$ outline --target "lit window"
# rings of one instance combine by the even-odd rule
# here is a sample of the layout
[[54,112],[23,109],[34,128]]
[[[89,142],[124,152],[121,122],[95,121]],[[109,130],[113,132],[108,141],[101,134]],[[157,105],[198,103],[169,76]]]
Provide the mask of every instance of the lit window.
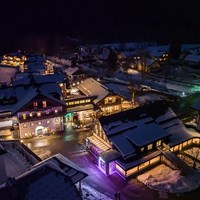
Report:
[[153,148],[153,144],[149,144],[147,148],[149,149],[147,150],[151,150]]
[[41,117],[41,112],[37,112],[37,117]]
[[47,120],[47,124],[51,123],[50,122],[50,120]]
[[47,115],[51,112],[49,110],[46,110],[46,115]]
[[33,113],[31,112],[29,116],[32,117],[33,117]]
[[36,107],[38,106],[38,103],[37,102],[33,102],[33,106]]
[[57,108],[56,110],[55,108],[55,114],[59,113],[58,112]]
[[33,121],[31,124],[30,122],[30,126],[33,127],[34,125]]
[[47,105],[46,101],[42,101],[43,108],[47,107]]
[[59,122],[59,118],[55,118],[55,122]]
[[142,147],[141,150],[142,153],[144,151],[144,147]]
[[23,119],[26,119],[26,114],[23,114]]
[[25,124],[24,122],[23,127],[26,128],[27,126],[26,122]]
[[40,122],[39,120],[38,125],[41,125],[41,121]]

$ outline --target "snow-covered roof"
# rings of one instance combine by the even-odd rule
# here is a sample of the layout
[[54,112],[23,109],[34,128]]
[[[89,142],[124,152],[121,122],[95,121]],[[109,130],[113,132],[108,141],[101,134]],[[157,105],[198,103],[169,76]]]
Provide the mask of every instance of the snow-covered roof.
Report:
[[153,50],[149,52],[149,55],[152,57],[157,57],[158,58],[163,56],[164,53],[165,55],[165,51],[163,51]]
[[155,51],[156,52],[168,52],[169,51],[169,47],[171,46],[168,45],[160,45],[156,46],[149,46],[146,48],[144,49],[146,50],[150,52],[150,53]]
[[155,61],[156,63],[156,61],[152,59],[146,58],[145,63],[148,67],[149,66],[153,64]]
[[1,187],[0,192],[1,198],[9,200],[13,199],[12,195],[9,194],[11,193],[14,184],[15,187],[15,191],[14,198],[18,199],[27,199],[31,200],[40,199],[45,199],[52,200],[56,199],[61,200],[63,199],[80,200],[82,199],[81,196],[76,187],[69,177],[61,171],[57,169],[50,165],[47,164],[36,168],[34,168],[19,177],[15,179],[11,178],[7,180],[7,184],[4,185],[4,187]]
[[74,184],[80,181],[88,175],[79,167],[73,162],[61,154],[56,154],[40,162],[32,167],[33,168],[37,168],[38,166],[42,166],[48,164],[54,166],[54,168],[61,170],[61,171],[71,179]]
[[18,71],[18,67],[13,67],[2,65],[0,65],[0,75],[1,73],[0,79],[0,83],[6,83],[7,85],[11,83],[11,78],[12,80],[15,76],[15,75]]
[[8,177],[16,177],[20,175],[28,170],[35,164],[41,160],[33,153],[25,147],[18,141],[0,141],[0,145],[2,146],[5,151],[3,154],[0,154],[0,164],[1,168],[0,179],[0,185],[5,182]]
[[108,116],[101,117],[99,120],[106,135],[116,149],[120,152],[123,157],[133,156],[136,152],[137,147],[142,147],[159,140],[165,138],[169,138],[169,145],[174,146],[194,137],[200,137],[199,135],[193,132],[187,130],[181,121],[169,107],[163,102],[154,103],[130,110]]
[[87,78],[89,79],[84,80],[82,83],[77,86],[77,87],[81,92],[87,96],[97,96],[97,97],[94,101],[94,103],[97,103],[106,97],[109,93],[109,91],[102,85],[98,82],[91,78]]
[[183,59],[186,61],[190,62],[199,63],[200,61],[200,55],[197,55],[190,54],[186,55],[187,56]]
[[77,67],[67,67],[69,68],[65,68],[64,71],[68,76],[72,76],[73,74],[79,70],[79,68]]
[[104,83],[103,85],[109,90],[118,95],[123,97],[128,100],[131,101],[132,96],[131,93],[126,85],[118,84],[110,82],[111,83]]

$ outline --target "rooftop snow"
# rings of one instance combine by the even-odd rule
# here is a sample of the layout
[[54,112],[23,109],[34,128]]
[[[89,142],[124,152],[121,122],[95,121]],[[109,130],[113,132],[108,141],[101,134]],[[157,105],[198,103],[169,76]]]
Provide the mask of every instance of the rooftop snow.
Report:
[[97,97],[94,101],[94,103],[97,103],[107,96],[109,93],[109,91],[102,85],[93,79],[91,78],[87,78],[89,79],[84,80],[82,83],[77,86],[78,89],[87,96],[97,96]]
[[186,61],[190,62],[199,63],[200,61],[200,55],[196,55],[191,54],[187,55],[186,56],[184,59]]

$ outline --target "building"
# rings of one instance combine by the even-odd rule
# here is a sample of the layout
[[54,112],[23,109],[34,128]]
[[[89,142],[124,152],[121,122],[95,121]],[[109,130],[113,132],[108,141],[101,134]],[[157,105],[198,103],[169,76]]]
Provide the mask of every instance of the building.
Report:
[[6,54],[3,56],[3,59],[1,63],[5,65],[13,66],[16,67],[20,67],[20,71],[24,71],[24,62],[26,61],[26,57],[25,53],[19,51],[19,52],[12,53]]
[[104,116],[97,120],[95,127],[94,125],[93,135],[86,139],[86,145],[91,152],[97,157],[99,164],[99,168],[107,175],[117,172],[121,177],[126,178],[138,174],[149,168],[166,161],[163,151],[167,150],[175,154],[183,149],[191,147],[193,145],[200,146],[200,137],[197,133],[189,132],[182,123],[164,101],[160,101],[151,104],[118,113],[108,116]]
[[7,178],[10,177],[17,177],[26,172],[33,166],[41,161],[41,159],[31,151],[22,143],[17,140],[11,140],[7,141],[0,141],[0,171],[1,169],[0,178],[0,185],[1,185],[6,182]]
[[78,166],[68,159],[61,154],[57,154],[43,161],[39,158],[24,145],[17,141],[0,141],[0,167],[1,171],[0,178],[0,196],[2,200],[23,199],[65,199],[66,197],[73,200],[82,200],[81,181],[88,175],[81,170]]
[[123,106],[122,105],[124,101],[129,101],[121,92],[120,87],[114,86],[114,84],[110,84],[104,85],[91,78],[88,78],[78,85],[77,87],[80,91],[83,94],[87,96],[96,96],[97,98],[93,101],[94,103],[100,110],[104,115],[107,115],[112,113],[119,112],[123,110]]
[[[66,112],[66,105],[62,98],[62,92],[59,84],[50,82],[43,82],[35,79],[31,79],[30,81],[33,85],[29,85],[29,79],[20,79],[14,83],[14,86],[0,89],[0,114],[2,126],[1,129],[1,136],[5,136],[10,135],[15,138],[20,138],[31,137],[37,135],[48,134],[56,132],[64,131],[63,120],[63,116]],[[43,80],[45,80],[45,76],[43,76]]]

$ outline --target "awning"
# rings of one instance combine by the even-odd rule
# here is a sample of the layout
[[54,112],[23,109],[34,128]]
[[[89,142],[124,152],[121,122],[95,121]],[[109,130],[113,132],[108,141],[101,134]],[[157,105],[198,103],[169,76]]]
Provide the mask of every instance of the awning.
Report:
[[88,140],[100,149],[104,151],[108,150],[109,149],[111,148],[105,144],[98,139],[98,138],[93,135],[94,136],[87,137]]
[[119,152],[113,149],[109,149],[109,150],[104,151],[99,154],[101,155],[99,155],[102,159],[103,160],[106,162],[110,162],[117,159],[121,156]]

